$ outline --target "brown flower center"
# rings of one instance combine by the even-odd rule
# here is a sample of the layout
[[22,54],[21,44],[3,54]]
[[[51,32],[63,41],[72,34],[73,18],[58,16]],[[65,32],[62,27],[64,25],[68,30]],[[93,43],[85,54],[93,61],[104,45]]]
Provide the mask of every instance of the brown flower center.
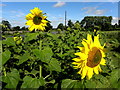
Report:
[[33,19],[34,24],[39,25],[41,22],[42,18],[38,16],[35,16]]
[[87,66],[92,67],[92,68],[96,66],[100,63],[102,56],[101,52],[97,47],[93,47],[89,53],[88,56],[87,62]]

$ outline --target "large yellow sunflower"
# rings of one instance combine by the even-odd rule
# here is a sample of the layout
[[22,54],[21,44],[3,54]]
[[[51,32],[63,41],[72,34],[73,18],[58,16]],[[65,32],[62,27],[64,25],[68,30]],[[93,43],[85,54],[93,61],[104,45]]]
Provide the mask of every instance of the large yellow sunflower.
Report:
[[100,42],[99,41],[99,35],[95,36],[94,35],[94,40],[93,42],[92,37],[89,33],[87,36],[87,40],[85,39],[83,39],[82,43],[84,47],[77,46],[79,47],[77,48],[79,48],[81,52],[78,52],[74,54],[78,56],[78,57],[73,59],[75,62],[72,63],[75,64],[74,68],[77,69],[79,68],[80,70],[79,69],[78,74],[81,74],[82,78],[81,76],[81,79],[85,78],[86,75],[88,79],[91,79],[94,73],[99,74],[99,70],[100,72],[102,71],[100,67],[100,65],[107,65],[105,64],[106,62],[105,58],[104,60],[105,55],[104,50],[104,46],[101,46]]
[[32,12],[27,15],[26,16],[26,20],[29,20],[26,22],[26,26],[27,25],[31,26],[28,28],[31,32],[32,31],[35,29],[36,30],[40,30],[44,31],[45,30],[45,26],[48,26],[46,24],[49,22],[44,19],[48,18],[45,16],[43,16],[42,10],[38,9],[40,8],[35,7],[35,8],[29,11]]

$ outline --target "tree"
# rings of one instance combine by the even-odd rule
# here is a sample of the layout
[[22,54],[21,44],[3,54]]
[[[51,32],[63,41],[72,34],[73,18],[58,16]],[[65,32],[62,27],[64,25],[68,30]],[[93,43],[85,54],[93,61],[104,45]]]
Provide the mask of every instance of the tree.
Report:
[[112,25],[111,26],[112,16],[106,17],[108,16],[87,16],[85,17],[84,18],[81,22],[82,23],[80,23],[82,27],[85,27],[85,29],[94,30],[94,26],[99,26],[100,29],[101,27],[101,30],[110,30],[110,29]]
[[64,30],[65,27],[64,27],[63,23],[60,23],[57,28],[58,29]]
[[49,24],[48,22],[46,27],[45,28],[46,33],[47,32],[53,28],[54,27],[50,24],[51,22],[49,20]]
[[26,27],[24,26],[20,29],[22,30],[26,30]]
[[68,27],[72,28],[74,24],[73,23],[71,20],[68,20]]
[[81,30],[81,26],[79,22],[80,21],[76,21],[74,25],[74,29]]
[[11,29],[14,31],[19,31],[20,30],[20,26],[16,26]]
[[2,24],[2,29],[3,31],[10,30],[11,30],[11,23],[10,25],[9,21],[2,20],[1,26]]
[[120,20],[118,20],[118,24],[120,28]]

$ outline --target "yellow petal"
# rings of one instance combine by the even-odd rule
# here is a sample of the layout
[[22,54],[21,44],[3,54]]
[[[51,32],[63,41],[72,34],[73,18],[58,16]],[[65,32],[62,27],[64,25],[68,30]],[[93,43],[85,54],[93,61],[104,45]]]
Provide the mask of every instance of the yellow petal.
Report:
[[79,63],[76,62],[72,62],[72,64],[76,64],[75,65]]
[[73,66],[74,69],[78,69],[78,66]]
[[77,46],[77,48],[79,48],[82,53],[83,51],[84,53],[85,49],[84,47]]
[[92,78],[93,74],[93,68],[88,67],[90,68],[88,68],[87,76],[89,80]]
[[98,35],[94,37],[94,45],[99,47],[102,48],[102,47],[99,41],[99,35]]
[[88,45],[85,41],[82,41],[82,43],[84,46],[85,50],[85,54],[88,54],[89,50]]
[[102,70],[99,64],[98,69],[101,73],[102,71]]
[[98,66],[97,66],[95,67],[94,68],[94,72],[97,74],[99,74],[98,70]]
[[17,39],[17,37],[13,37],[14,41],[18,40]]
[[86,40],[88,44],[91,44],[92,42],[92,37],[89,33],[87,36],[87,40]]
[[42,13],[40,16],[42,19],[43,20],[47,18],[47,16],[43,16]]
[[101,53],[102,53],[102,57],[105,57],[105,52],[104,54],[103,50],[100,49]]
[[74,58],[71,60],[73,60],[77,62],[83,60],[79,58]]
[[78,72],[78,74],[81,74],[83,69],[82,67]]
[[106,60],[103,58],[102,57],[100,64],[102,65],[106,65],[105,62],[106,64]]
[[28,29],[31,31],[35,30],[34,29],[34,25],[30,26]]
[[38,14],[42,13],[42,9],[41,11],[39,8],[35,8],[29,11],[34,15],[40,15]]
[[82,75],[81,79],[85,78],[85,77],[87,73],[87,69],[88,68],[84,67],[83,66]]
[[47,23],[49,21],[43,20],[42,21],[43,23]]
[[26,25],[31,25],[29,26],[33,25],[33,21],[32,20],[28,20],[26,23]]
[[39,24],[38,30],[44,30],[44,27],[43,27],[40,25]]
[[88,56],[84,53],[78,52],[74,54],[78,56],[83,60],[85,60]]
[[26,14],[26,19],[28,20],[32,20],[34,16],[34,14],[33,16],[30,12],[27,16]]

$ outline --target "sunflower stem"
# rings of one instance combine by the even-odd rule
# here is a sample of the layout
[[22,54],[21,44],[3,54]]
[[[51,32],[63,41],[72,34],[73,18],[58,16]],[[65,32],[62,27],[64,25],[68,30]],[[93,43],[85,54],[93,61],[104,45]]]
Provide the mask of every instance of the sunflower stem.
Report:
[[42,46],[42,40],[40,40],[39,43],[39,50],[41,50]]
[[42,76],[42,65],[39,66],[40,71],[39,73],[40,79]]
[[[42,50],[42,42],[40,32],[39,33],[39,50]],[[39,75],[41,79],[42,76],[42,64],[40,64],[39,69]]]
[[3,71],[5,77],[6,75],[6,69],[4,67]]

